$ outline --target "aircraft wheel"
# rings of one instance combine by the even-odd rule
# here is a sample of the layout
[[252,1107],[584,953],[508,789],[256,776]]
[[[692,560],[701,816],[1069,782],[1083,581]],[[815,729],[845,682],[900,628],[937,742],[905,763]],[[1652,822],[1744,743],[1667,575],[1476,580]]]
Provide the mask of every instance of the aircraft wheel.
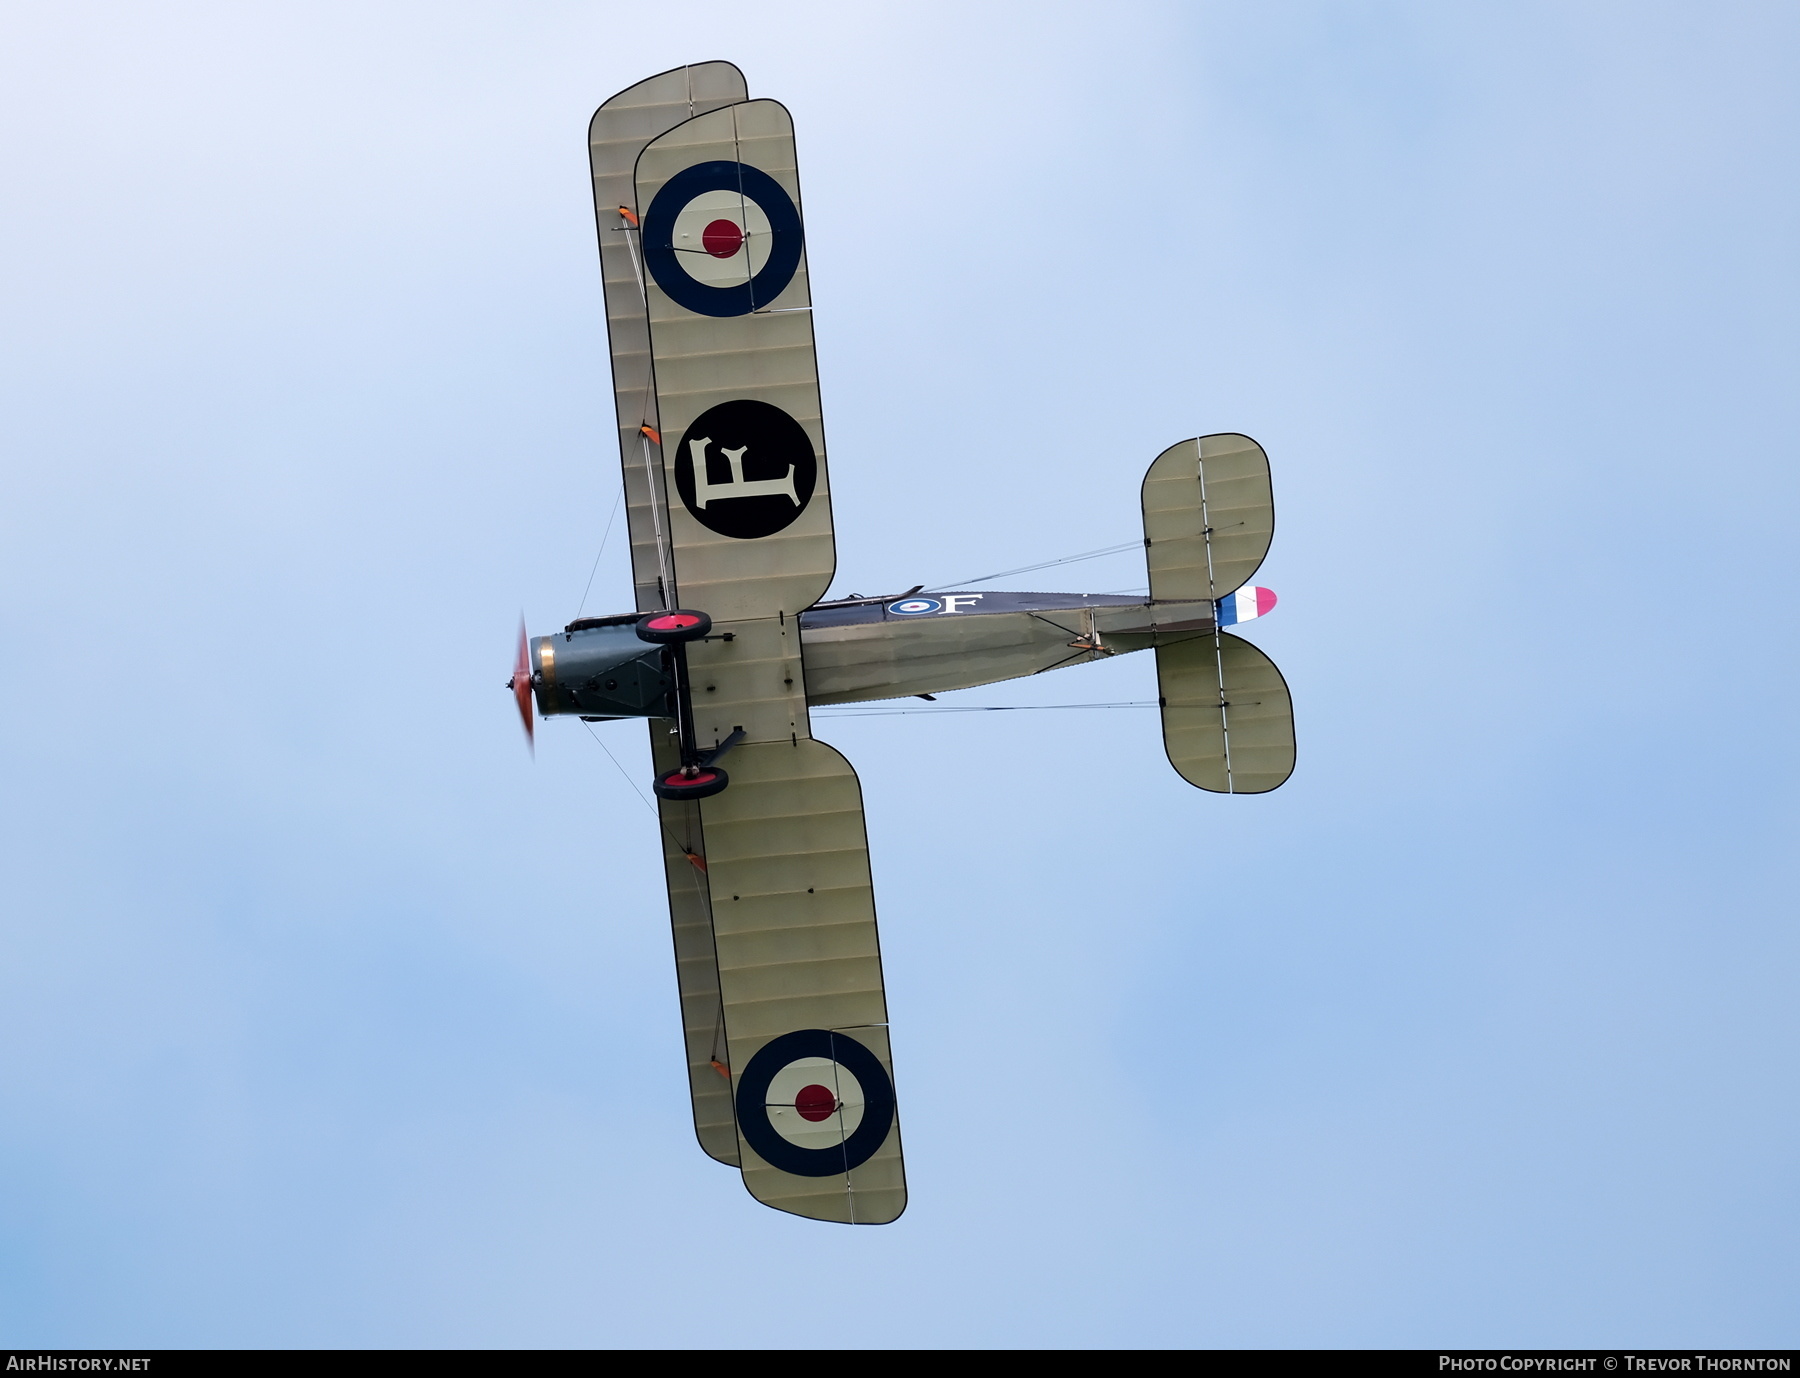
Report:
[[695,775],[687,777],[679,767],[664,772],[657,777],[653,785],[654,792],[659,797],[670,801],[698,800],[718,794],[726,788],[729,782],[726,772],[717,766],[699,767]]
[[677,609],[645,615],[636,622],[636,633],[641,640],[657,644],[668,644],[696,640],[706,636],[711,630],[711,618],[703,612],[681,609]]

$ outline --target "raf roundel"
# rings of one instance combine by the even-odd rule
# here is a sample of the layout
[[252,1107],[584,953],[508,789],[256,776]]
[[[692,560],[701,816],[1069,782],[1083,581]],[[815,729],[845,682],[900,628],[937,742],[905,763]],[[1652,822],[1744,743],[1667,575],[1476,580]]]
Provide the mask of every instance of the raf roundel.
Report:
[[778,407],[751,398],[720,403],[700,415],[685,431],[673,459],[677,492],[694,519],[715,533],[749,541],[769,536],[791,525],[807,507],[818,481],[818,460],[810,438],[797,421]]
[[677,304],[697,314],[715,317],[736,317],[768,305],[789,285],[799,266],[803,236],[799,211],[785,190],[769,174],[742,162],[716,161],[692,165],[671,178],[655,195],[641,227],[645,262],[657,284]]
[[863,1043],[841,1032],[803,1029],[773,1039],[757,1052],[738,1080],[737,1119],[746,1142],[771,1166],[798,1176],[821,1177],[846,1173],[870,1159],[886,1141],[895,1119],[892,1082],[880,1060]]
[[944,604],[935,598],[923,597],[910,597],[888,605],[887,611],[892,614],[902,616],[915,616],[941,612]]

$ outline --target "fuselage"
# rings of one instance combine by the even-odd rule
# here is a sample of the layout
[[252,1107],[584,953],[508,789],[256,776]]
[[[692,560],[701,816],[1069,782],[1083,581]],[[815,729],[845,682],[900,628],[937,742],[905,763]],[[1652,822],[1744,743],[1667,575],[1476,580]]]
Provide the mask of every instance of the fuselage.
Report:
[[1132,596],[1029,592],[938,592],[877,599],[852,599],[816,605],[801,614],[801,648],[809,706],[948,692],[1038,673],[1150,647],[1161,638],[1213,632],[1215,609],[1211,601],[1154,603]]
[[[946,592],[832,601],[808,608],[799,617],[802,667],[809,706],[943,693],[1040,673],[1213,632],[1217,610],[1211,601],[1149,601],[1131,596],[1028,592]],[[675,677],[665,650],[645,645],[634,629],[640,613],[578,619],[561,633],[531,639],[527,653],[539,710],[545,716],[577,715],[591,719],[670,716]]]

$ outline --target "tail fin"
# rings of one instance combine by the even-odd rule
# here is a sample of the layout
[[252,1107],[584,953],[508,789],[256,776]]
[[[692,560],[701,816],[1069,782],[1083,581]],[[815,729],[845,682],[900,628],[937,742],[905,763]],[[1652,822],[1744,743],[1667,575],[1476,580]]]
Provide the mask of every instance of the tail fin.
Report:
[[[1211,601],[1215,610],[1213,631],[1180,633],[1156,647],[1165,747],[1172,766],[1192,785],[1218,793],[1264,793],[1281,786],[1294,769],[1295,745],[1291,698],[1280,672],[1268,657],[1247,641],[1216,629],[1226,618],[1219,605],[1256,574],[1272,542],[1274,515],[1268,458],[1260,446],[1246,435],[1222,434],[1183,441],[1160,454],[1144,477],[1142,497],[1151,602]],[[1229,621],[1241,620],[1233,603]]]

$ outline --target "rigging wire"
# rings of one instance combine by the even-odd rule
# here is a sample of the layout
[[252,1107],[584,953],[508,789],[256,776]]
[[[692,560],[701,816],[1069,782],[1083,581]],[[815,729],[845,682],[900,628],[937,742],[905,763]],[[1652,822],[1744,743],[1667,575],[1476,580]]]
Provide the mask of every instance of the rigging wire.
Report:
[[1008,576],[1119,554],[1143,547],[1143,541],[1138,539],[1091,551],[1057,559],[1001,571],[984,576],[960,581],[935,584],[927,590],[932,592],[960,588]]
[[660,814],[644,795],[610,750],[594,731],[592,725],[583,721],[582,724],[590,736],[608,757],[633,792],[658,821],[659,829],[662,827]]
[[[584,721],[583,726],[591,737],[607,756],[632,790],[657,820],[659,830],[692,864],[695,871],[703,875],[706,870],[704,858],[675,836],[663,821],[661,813],[644,795],[610,750],[594,731],[592,725]],[[703,899],[707,894],[704,880],[697,880]]]
[[603,537],[575,616],[579,618],[585,607],[585,601],[590,592],[601,559],[603,555],[624,494],[621,486],[604,532]]

